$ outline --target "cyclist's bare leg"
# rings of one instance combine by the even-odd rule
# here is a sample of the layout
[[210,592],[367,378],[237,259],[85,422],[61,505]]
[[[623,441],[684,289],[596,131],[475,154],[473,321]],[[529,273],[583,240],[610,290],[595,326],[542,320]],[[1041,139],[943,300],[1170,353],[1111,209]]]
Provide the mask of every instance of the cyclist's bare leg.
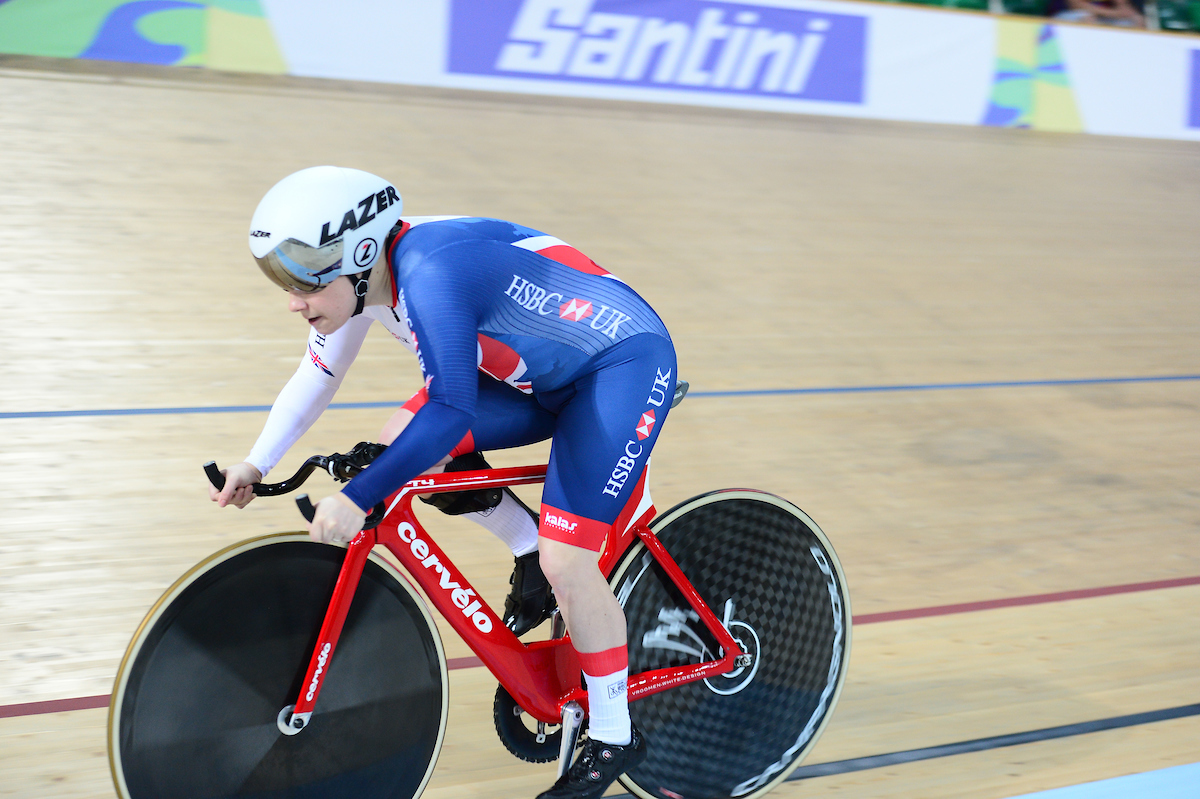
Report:
[[[415,414],[405,408],[400,408],[384,425],[379,437],[379,443],[390,446],[411,421]],[[452,458],[448,453],[444,458],[443,458],[421,474],[441,474]],[[426,494],[418,497],[430,496]]]
[[628,658],[626,623],[624,613],[597,565],[598,552],[542,536],[540,540],[541,564],[556,595],[584,673],[589,703],[589,738],[623,747],[634,743],[627,698]]
[[552,586],[576,649],[581,652],[598,652],[626,645],[626,621],[623,611],[598,567],[599,553],[544,537],[539,537],[539,552],[543,571]]
[[[415,416],[414,412],[402,407],[395,412],[384,425],[380,434],[379,443],[391,445],[400,434],[408,425]],[[444,458],[422,474],[437,474],[442,472],[451,459],[448,453]]]
[[[379,443],[390,445],[407,426],[415,415],[412,411],[405,408],[399,408],[384,425],[380,434]],[[450,460],[448,455],[439,465],[443,465]]]

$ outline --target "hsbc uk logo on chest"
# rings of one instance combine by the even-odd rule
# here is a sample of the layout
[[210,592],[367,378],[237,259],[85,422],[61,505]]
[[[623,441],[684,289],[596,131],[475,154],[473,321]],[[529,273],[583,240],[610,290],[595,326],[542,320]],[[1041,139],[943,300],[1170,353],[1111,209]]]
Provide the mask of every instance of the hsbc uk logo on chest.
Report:
[[601,305],[598,311],[594,309],[592,302],[578,298],[567,298],[560,292],[551,292],[514,273],[512,282],[504,294],[526,310],[534,312],[541,316],[549,316],[557,312],[558,317],[573,322],[589,321],[589,326],[615,341],[620,325],[630,320],[630,316],[606,305]]
[[859,104],[863,103],[867,18],[863,16],[738,2],[683,0],[452,0],[449,72],[749,95],[785,99],[819,100]]

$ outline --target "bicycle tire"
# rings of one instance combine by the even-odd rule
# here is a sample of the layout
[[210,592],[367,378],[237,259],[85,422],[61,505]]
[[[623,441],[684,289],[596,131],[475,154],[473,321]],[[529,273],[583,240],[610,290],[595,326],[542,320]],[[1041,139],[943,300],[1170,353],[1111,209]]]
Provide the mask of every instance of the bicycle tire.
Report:
[[[846,582],[836,555],[823,532],[803,511],[783,499],[755,490],[728,490],[702,495],[681,503],[652,522],[651,528],[718,618],[726,619],[726,602],[732,600],[730,631],[754,656],[752,665],[708,680],[694,682],[642,698],[630,705],[631,717],[648,740],[649,758],[619,779],[630,792],[643,799],[753,799],[770,791],[799,766],[823,731],[839,698],[849,659],[851,614]],[[622,557],[610,580],[628,620],[630,673],[714,659],[717,644],[639,540]]]
[[302,532],[251,539],[216,553],[186,573],[154,605],[135,634],[119,667],[111,701],[108,727],[110,767],[120,799],[167,799],[352,797],[366,799],[412,799],[424,790],[443,742],[448,712],[446,661],[438,632],[421,597],[389,563],[372,555],[367,562],[309,725],[297,735],[285,735],[276,724],[280,709],[296,701],[345,552],[344,547],[314,543]]

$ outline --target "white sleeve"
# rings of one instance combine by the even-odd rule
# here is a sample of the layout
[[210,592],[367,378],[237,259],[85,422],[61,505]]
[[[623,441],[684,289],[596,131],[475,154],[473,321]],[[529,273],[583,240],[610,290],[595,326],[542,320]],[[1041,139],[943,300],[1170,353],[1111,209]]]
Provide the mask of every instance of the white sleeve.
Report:
[[309,337],[307,350],[296,372],[281,391],[273,405],[263,429],[246,460],[257,468],[264,477],[320,416],[329,404],[358,353],[372,320],[369,316],[361,315],[352,318],[334,333],[324,337],[313,330]]

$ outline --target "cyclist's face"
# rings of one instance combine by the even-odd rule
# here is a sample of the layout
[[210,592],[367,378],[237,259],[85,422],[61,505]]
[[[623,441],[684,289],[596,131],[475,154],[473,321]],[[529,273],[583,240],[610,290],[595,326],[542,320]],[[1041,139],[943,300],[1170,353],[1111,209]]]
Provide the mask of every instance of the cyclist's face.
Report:
[[305,293],[294,290],[289,291],[289,310],[301,314],[318,333],[325,335],[333,333],[348,321],[352,315],[357,303],[353,285],[348,277],[340,277],[324,289],[311,293]]

